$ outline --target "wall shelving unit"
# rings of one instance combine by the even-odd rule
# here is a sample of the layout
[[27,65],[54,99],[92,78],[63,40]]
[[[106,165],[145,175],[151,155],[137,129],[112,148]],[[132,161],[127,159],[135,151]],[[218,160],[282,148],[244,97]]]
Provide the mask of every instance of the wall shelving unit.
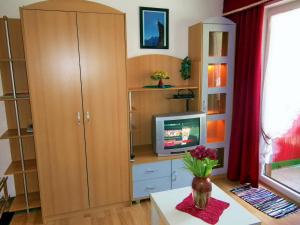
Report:
[[4,175],[13,175],[15,183],[16,196],[13,200],[9,210],[13,212],[26,210],[28,213],[31,208],[40,207],[40,201],[36,162],[35,158],[34,139],[34,134],[27,131],[27,127],[32,123],[30,104],[30,98],[28,90],[27,78],[21,26],[20,19],[12,19],[4,17],[0,19],[0,68],[3,93],[0,97],[0,101],[4,103],[6,114],[8,130],[0,135],[0,140],[9,140],[12,162],[6,170]]
[[[187,107],[191,111],[199,111],[199,103],[198,99],[199,93],[199,83],[197,77],[194,77],[188,80],[183,80],[180,73],[181,59],[170,56],[162,55],[145,55],[128,59],[127,64],[127,81],[129,101],[129,117],[131,136],[131,148],[135,155],[135,163],[140,162],[139,158],[142,157],[141,161],[157,161],[157,156],[153,153],[151,145],[152,143],[152,116],[154,115],[167,113],[186,112]],[[144,88],[144,86],[151,85],[156,85],[158,81],[151,81],[150,76],[155,70],[160,70],[165,71],[170,74],[170,79],[165,81],[164,84],[169,84],[175,86],[170,88]],[[174,99],[173,95],[178,93],[179,90],[192,90],[195,96],[193,100],[189,102],[189,107],[186,106],[186,99]]]
[[[182,155],[174,155],[163,157],[157,157],[152,148],[152,119],[153,115],[168,113],[186,112],[188,107],[190,111],[199,111],[199,90],[200,85],[197,75],[188,80],[183,80],[180,73],[181,59],[165,55],[145,55],[128,59],[127,64],[127,80],[129,103],[129,118],[131,138],[131,149],[135,156],[131,163],[132,179],[132,201],[138,201],[141,199],[148,198],[150,193],[190,185],[192,177],[183,168]],[[153,72],[158,70],[165,71],[170,74],[170,80],[167,80],[163,83],[175,86],[170,88],[144,88],[144,86],[151,85],[157,85],[157,81],[151,81],[150,76]],[[173,97],[181,91],[192,90],[194,95],[193,99],[176,99]],[[199,66],[195,64],[195,69]],[[145,175],[139,176],[141,174]]]

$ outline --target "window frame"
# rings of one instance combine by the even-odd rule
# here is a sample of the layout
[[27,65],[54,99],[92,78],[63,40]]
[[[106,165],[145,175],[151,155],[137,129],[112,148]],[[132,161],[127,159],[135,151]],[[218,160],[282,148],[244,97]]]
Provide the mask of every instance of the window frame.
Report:
[[[262,45],[263,43],[262,52],[262,80],[261,93],[263,93],[263,89],[264,85],[266,69],[268,60],[270,40],[270,33],[271,35],[270,25],[271,17],[275,15],[289,11],[295,9],[300,8],[300,0],[284,0],[273,3],[270,3],[265,6],[264,15],[263,34],[263,38]],[[260,160],[259,167],[259,180],[275,189],[276,190],[283,193],[288,197],[292,199],[298,203],[300,203],[300,194],[296,192],[284,185],[269,177],[264,174],[265,170],[263,160]],[[263,146],[263,138],[260,133],[260,153]],[[263,103],[263,98],[261,98],[261,110]],[[259,117],[262,119],[262,116]]]

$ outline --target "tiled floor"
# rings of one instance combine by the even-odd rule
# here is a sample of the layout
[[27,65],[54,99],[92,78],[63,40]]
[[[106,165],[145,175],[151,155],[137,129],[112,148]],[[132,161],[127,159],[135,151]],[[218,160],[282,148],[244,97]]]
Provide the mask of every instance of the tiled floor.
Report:
[[297,165],[297,166],[281,168],[280,169],[272,170],[272,172],[271,177],[276,180],[285,185],[291,188],[300,193],[300,165]]

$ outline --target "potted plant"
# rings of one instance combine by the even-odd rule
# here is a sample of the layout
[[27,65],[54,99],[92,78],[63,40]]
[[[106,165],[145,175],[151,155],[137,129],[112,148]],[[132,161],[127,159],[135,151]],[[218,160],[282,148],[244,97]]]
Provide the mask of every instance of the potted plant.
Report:
[[181,70],[180,70],[182,78],[185,80],[189,79],[191,76],[191,65],[192,63],[190,58],[189,57],[185,57],[182,61],[181,66]]
[[214,149],[207,148],[203,146],[198,146],[197,148],[185,154],[183,159],[185,166],[194,176],[192,183],[192,194],[194,202],[196,207],[200,209],[205,209],[208,203],[208,201],[211,195],[212,184],[211,183],[210,176],[214,167],[218,164],[217,155],[216,150]]
[[159,80],[158,87],[163,88],[164,86],[163,81],[161,80],[166,79],[170,79],[170,78],[167,72],[163,71],[156,71],[151,75],[151,79],[154,80],[158,80],[158,82]]

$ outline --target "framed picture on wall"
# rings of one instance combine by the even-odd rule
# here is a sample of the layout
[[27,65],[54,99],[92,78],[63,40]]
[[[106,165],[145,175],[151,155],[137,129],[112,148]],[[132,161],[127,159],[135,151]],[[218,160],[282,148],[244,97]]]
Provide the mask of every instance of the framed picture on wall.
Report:
[[169,9],[155,8],[144,7],[140,7],[140,48],[155,49],[169,49]]

